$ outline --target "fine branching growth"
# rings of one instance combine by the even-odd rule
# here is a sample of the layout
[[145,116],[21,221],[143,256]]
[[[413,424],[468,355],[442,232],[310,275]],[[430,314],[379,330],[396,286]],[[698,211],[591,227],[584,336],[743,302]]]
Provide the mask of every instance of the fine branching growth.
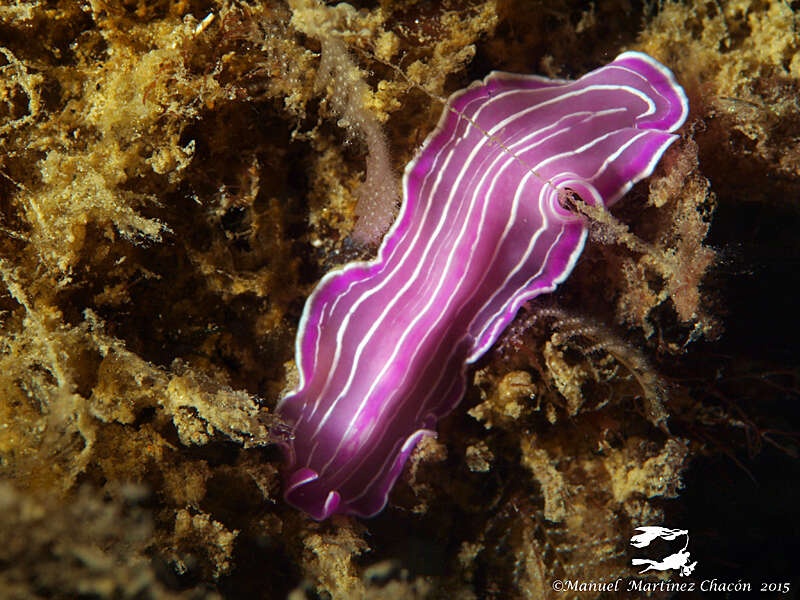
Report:
[[[620,401],[625,398],[614,398],[606,387],[602,400],[591,405],[582,385],[589,380],[604,386],[609,382],[630,378],[636,385],[633,393],[642,399],[645,417],[655,426],[667,432],[668,413],[665,405],[667,397],[665,384],[642,352],[616,335],[607,328],[584,316],[572,315],[553,306],[534,305],[529,313],[516,321],[502,339],[498,351],[502,353],[517,352],[532,340],[529,334],[533,327],[545,328],[549,337],[542,351],[542,359],[534,361],[544,378],[564,399],[564,407],[569,417],[588,409],[595,410],[612,401]],[[577,351],[583,358],[579,361],[565,357],[565,351]],[[530,348],[527,353],[532,356],[534,351]],[[617,384],[616,388],[622,391],[623,387]]]
[[621,256],[618,250],[612,250],[624,276],[625,285],[618,300],[618,313],[621,321],[641,327],[648,338],[655,332],[649,317],[655,308],[670,299],[679,320],[693,327],[683,345],[702,336],[712,338],[719,334],[719,324],[709,313],[701,289],[704,277],[717,259],[716,251],[703,243],[709,230],[715,200],[708,181],[699,172],[696,142],[685,140],[668,151],[663,161],[664,165],[650,181],[649,205],[657,209],[656,217],[648,226],[646,233],[651,239],[638,235],[603,207],[590,205],[573,196],[569,200],[574,209],[588,218],[592,240],[600,244],[624,246],[635,257]]

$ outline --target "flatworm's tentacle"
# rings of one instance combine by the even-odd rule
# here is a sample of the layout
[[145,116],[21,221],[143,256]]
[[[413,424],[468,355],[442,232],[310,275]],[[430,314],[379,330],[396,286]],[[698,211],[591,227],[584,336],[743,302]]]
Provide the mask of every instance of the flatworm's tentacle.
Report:
[[289,502],[321,520],[336,512],[370,516],[381,510],[406,460],[421,437],[434,434],[436,422],[459,402],[465,388],[467,367],[487,351],[526,300],[551,291],[570,274],[581,252],[588,232],[585,222],[561,206],[561,196],[569,189],[588,204],[613,204],[637,181],[650,174],[689,112],[686,97],[668,69],[644,54],[629,52],[574,82],[495,72],[450,97],[439,123],[405,171],[402,209],[373,261],[350,264],[325,276],[306,303],[295,346],[300,382],[279,404],[278,412],[294,426],[284,495]]

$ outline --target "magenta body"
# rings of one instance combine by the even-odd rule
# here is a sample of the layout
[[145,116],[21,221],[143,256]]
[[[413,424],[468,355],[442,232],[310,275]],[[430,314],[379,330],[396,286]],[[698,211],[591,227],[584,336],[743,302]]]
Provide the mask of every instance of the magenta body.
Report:
[[410,453],[423,435],[434,435],[436,422],[458,404],[465,390],[467,367],[489,349],[525,301],[551,291],[571,273],[588,236],[585,222],[561,208],[558,191],[569,187],[589,203],[613,204],[638,180],[650,174],[688,114],[686,95],[667,69],[645,54],[629,52],[573,82],[496,72],[451,97],[439,123],[404,171],[402,208],[373,261],[353,263],[324,276],[306,303],[296,342],[296,360],[300,378],[298,387],[281,400],[277,412],[293,426],[294,437],[287,451],[285,499],[318,520],[340,512],[370,517],[381,510]]

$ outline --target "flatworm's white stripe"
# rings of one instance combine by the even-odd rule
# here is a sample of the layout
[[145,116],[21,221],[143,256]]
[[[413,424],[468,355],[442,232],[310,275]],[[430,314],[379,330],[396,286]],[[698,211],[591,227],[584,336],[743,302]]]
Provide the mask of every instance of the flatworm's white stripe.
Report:
[[[351,419],[337,448],[331,455],[331,459],[324,465],[320,473],[324,474],[340,451],[345,439],[354,429],[359,419],[366,407],[372,400],[372,395],[386,373],[399,353],[403,348],[404,341],[409,337],[417,323],[427,316],[427,312],[434,304],[434,299],[446,278],[448,269],[452,263],[453,256],[458,245],[454,244],[448,258],[445,269],[442,272],[434,294],[431,295],[423,310],[418,312],[416,317],[412,322],[404,331],[391,356],[363,398],[357,410]],[[342,391],[331,406],[320,424],[315,431],[314,436],[318,434],[327,419],[333,412],[336,403],[346,395],[359,368],[360,357],[363,355],[363,350],[380,323],[376,322],[368,335],[365,339],[359,346],[357,356],[352,365],[346,388]],[[524,257],[517,266],[514,271],[506,279],[500,289],[503,289],[509,281],[529,259],[535,246],[535,242],[549,222],[546,216],[546,209],[540,204],[540,212],[543,217],[543,223],[542,228],[538,231],[529,245]],[[473,200],[470,204],[470,213],[475,203],[475,197],[481,189],[486,176],[491,172],[495,164],[502,158],[506,158],[506,166],[515,160],[517,156],[511,156],[504,152],[500,152],[498,157],[475,188],[473,196]],[[487,142],[485,139],[475,148],[464,166],[459,172],[460,174],[456,184],[454,184],[449,198],[447,207],[459,188],[458,183],[464,173],[468,171],[473,158],[477,154],[477,150]],[[529,134],[508,149],[517,150],[519,146],[529,139],[538,135],[544,130],[558,125],[558,124],[574,114],[582,114],[588,111],[579,111],[579,113],[571,113],[562,117],[555,123]],[[406,286],[395,298],[392,303],[384,312],[381,316],[381,321],[389,313],[395,302],[414,282],[415,284],[420,270],[416,269],[413,277],[409,279]],[[528,110],[511,116],[507,118],[494,128],[490,133],[491,134],[521,118],[531,110]],[[610,134],[601,136],[579,148],[570,152],[566,152],[559,156],[568,156],[582,151],[598,143],[617,131]],[[536,146],[547,141],[553,137],[569,130],[567,127],[565,130],[556,132],[536,142],[529,147],[524,149],[523,152],[527,151]],[[445,314],[457,292],[459,288],[455,288],[451,293],[444,309],[440,311],[440,315]],[[590,114],[590,118],[595,117],[600,113],[604,115],[626,110],[625,108],[617,108]],[[469,219],[464,219],[459,235],[459,240],[466,230]],[[384,406],[388,407],[392,405],[392,398],[397,394],[394,391],[384,402]],[[432,326],[417,345],[423,345],[433,330]],[[485,209],[488,203],[484,201],[484,209],[481,217],[479,231],[482,227],[485,216]],[[543,161],[533,167],[533,172],[537,171],[549,161]],[[495,103],[508,94],[499,94],[491,98]],[[490,106],[492,101],[486,103],[476,112],[476,118],[480,111],[485,109]],[[533,174],[529,171],[524,178],[524,183],[528,182]],[[496,245],[495,254],[505,240],[505,234],[500,243]],[[544,261],[541,270],[535,275],[538,277],[548,262]],[[369,430],[360,436],[362,439],[369,437]],[[442,224],[447,211],[445,209],[442,213],[443,219],[438,223]],[[470,253],[470,262],[475,249],[474,245]],[[494,184],[493,184],[486,196],[490,197]],[[471,295],[462,306],[471,301],[473,296]],[[426,403],[424,401],[421,405],[420,412],[424,409]],[[644,114],[649,114],[653,109],[652,105],[649,105],[649,112]],[[495,184],[497,179],[503,172],[497,174],[494,180]],[[398,384],[398,388],[405,382],[401,380]],[[593,86],[593,90],[602,87],[600,86]],[[437,188],[441,177],[437,178]],[[446,164],[450,163],[450,157],[449,155]],[[309,458],[309,463],[313,455],[313,451]],[[560,239],[563,229],[562,230],[557,239]],[[549,257],[551,247],[546,256]],[[514,208],[516,213],[516,204]],[[544,103],[537,106],[542,106]],[[543,187],[542,190],[547,189]]]
[[[350,389],[357,370],[357,366],[364,349],[386,317],[402,295],[415,283],[426,258],[434,244],[439,233],[447,222],[445,216],[450,212],[444,209],[433,236],[426,243],[422,258],[415,270],[413,276],[406,281],[399,293],[395,295],[379,317],[372,325],[363,339],[357,346],[353,363],[345,387],[331,404],[316,429],[314,435],[316,436],[327,421],[338,403]],[[360,297],[349,312],[337,335],[337,356],[330,373],[335,373],[338,363],[341,340],[352,316],[357,308],[368,298],[384,288],[392,281],[392,276],[403,266],[401,261],[390,274],[377,286]],[[444,165],[438,174],[436,182],[437,187],[453,155],[453,150],[448,155]],[[429,213],[432,202],[425,207],[425,215]],[[414,236],[415,243],[421,233],[421,227]],[[452,193],[445,206],[449,207],[453,199]],[[329,382],[332,377],[328,377]]]
[[[644,97],[635,89],[622,86],[595,85],[576,91],[561,95],[541,103],[519,113],[512,115],[490,130],[490,135],[495,135],[498,131],[512,122],[525,116],[534,110],[545,107],[558,101],[564,97],[570,97],[579,95],[590,91],[605,90],[613,88],[617,88],[624,89],[643,99],[648,104],[648,111],[640,114],[638,118],[652,113],[655,109],[654,105],[648,98]],[[340,348],[343,337],[350,320],[350,315],[349,313],[339,330],[341,335],[337,336],[336,353],[333,366],[329,372],[331,375],[325,383],[323,391],[318,395],[314,407],[307,419],[312,419],[316,413],[319,403],[326,393],[332,377],[335,372],[341,358]],[[492,103],[495,103],[507,96],[517,92],[506,92],[494,96],[480,107],[473,118],[475,121],[479,116],[481,111],[490,108]],[[455,150],[451,149],[448,154],[445,165],[438,173],[436,188]],[[391,277],[387,277],[384,281],[384,285],[374,288],[371,293],[366,294],[363,298],[364,301],[371,295],[378,292],[389,283]],[[317,351],[321,340],[321,333],[319,326],[323,319],[322,315],[318,321],[316,341]],[[484,138],[473,151],[474,153],[481,149],[485,144],[491,141]],[[299,369],[301,376],[301,380],[298,385],[299,389],[304,383],[304,370],[301,365]],[[351,314],[356,311],[360,302],[359,302],[351,308]],[[403,265],[401,260],[396,267],[395,271],[399,270]],[[402,246],[402,241],[395,246],[395,251]],[[621,109],[612,109],[606,113],[609,113],[619,110],[627,110],[623,108]],[[359,266],[366,266],[370,263],[355,263]],[[465,132],[469,131],[468,123],[464,125]],[[442,218],[446,215],[448,211],[444,210],[442,213]],[[525,92],[542,91],[540,90],[525,90]],[[434,173],[438,169],[431,169],[430,173]],[[301,339],[301,335],[298,335],[298,344]],[[305,306],[310,306],[310,299]],[[581,152],[580,148],[575,152]],[[402,215],[398,217],[399,221]],[[314,353],[318,355],[318,351]],[[352,284],[359,283],[359,281]],[[425,184],[423,183],[420,188]]]
[[[344,389],[337,396],[331,403],[311,437],[316,437],[330,417],[338,404],[345,396],[350,389],[358,369],[359,362],[366,346],[399,299],[416,281],[425,259],[430,252],[442,229],[446,224],[450,206],[454,199],[455,194],[452,190],[435,230],[425,246],[422,258],[414,271],[412,277],[408,279],[401,289],[399,293],[395,295],[376,321],[372,325],[357,347]],[[387,274],[382,282],[377,286],[363,295],[356,301],[337,332],[337,344],[335,361],[333,366],[330,370],[326,381],[326,391],[338,366],[340,355],[341,342],[352,315],[358,307],[369,297],[381,290],[391,282],[393,277],[404,265],[401,259],[391,273]],[[455,151],[451,149],[448,153],[444,164],[438,171],[434,185],[433,195],[440,184]],[[415,247],[423,228],[418,226],[410,247]],[[433,203],[426,203],[422,222],[424,223]],[[312,451],[307,460],[307,464],[311,465],[314,455]],[[474,148],[470,158],[477,154],[478,148]],[[452,189],[457,189],[461,175]],[[321,399],[325,394],[320,394]],[[337,454],[338,450],[331,455]]]
[[[320,472],[324,473],[341,448],[347,434],[353,429],[371,398],[372,393],[381,382],[383,377],[392,365],[405,340],[411,333],[416,325],[424,318],[437,299],[439,292],[447,279],[448,273],[459,246],[458,242],[463,238],[470,225],[470,216],[477,201],[477,190],[468,205],[467,218],[463,219],[456,241],[452,246],[445,264],[439,275],[439,279],[434,292],[430,296],[423,309],[419,311],[411,322],[403,331],[389,359],[368,390],[350,421],[338,446]],[[395,295],[377,321],[373,324],[364,340],[359,344],[354,362],[345,388],[333,403],[338,402],[349,390],[358,368],[359,361],[367,342],[371,339],[380,324],[403,295],[417,280],[423,264],[421,260],[413,274],[402,287],[399,293]],[[447,211],[445,209],[433,235],[426,246],[425,255],[429,252],[446,222]],[[460,182],[467,170],[462,168],[451,190],[445,207],[449,207],[454,200]],[[332,412],[330,408],[314,433],[315,437]],[[467,161],[469,165],[476,155],[478,148],[474,148]],[[489,170],[482,177],[481,182],[488,176]],[[452,294],[446,306],[452,301]],[[469,256],[475,251],[474,245]],[[488,198],[484,202],[485,207],[487,203]]]
[[[393,277],[402,266],[401,260],[391,272],[385,275],[383,281],[378,285],[368,290],[357,299],[346,315],[337,332],[336,343],[336,352],[332,366],[328,373],[323,390],[320,394],[308,419],[313,419],[321,401],[328,389],[337,370],[341,356],[342,342],[352,316],[367,299],[381,291],[393,281]],[[317,428],[315,435],[325,423],[339,401],[346,392],[355,374],[355,368],[353,368],[348,382],[348,386],[331,404]],[[380,320],[374,323],[364,341],[357,347],[354,365],[358,363],[358,358],[374,332],[380,324]],[[446,156],[444,165],[438,169],[431,169],[430,173],[437,173],[437,184],[441,179],[453,155],[453,149]],[[409,247],[415,247],[421,234],[421,229],[417,228]],[[432,208],[432,203],[426,203],[424,210],[423,222]],[[402,241],[395,246],[395,251],[402,247]],[[429,240],[426,250],[426,254],[431,245],[433,240]],[[403,239],[411,232],[410,228],[403,234]],[[440,226],[444,221],[440,219]],[[447,212],[443,210],[443,216]],[[384,314],[388,312],[388,307]]]
[[[371,399],[371,395],[392,364],[392,362],[402,348],[404,340],[408,337],[417,323],[427,316],[427,312],[434,304],[436,293],[434,293],[426,304],[424,309],[418,312],[411,324],[404,330],[390,358],[366,393],[353,417],[351,418],[337,449],[332,454],[331,460],[326,463],[321,472],[323,474],[339,452],[346,436],[355,426],[360,416]],[[398,300],[417,280],[420,272],[421,262],[420,264],[397,295],[393,299],[376,322],[374,322],[368,333],[359,345],[345,387],[333,402],[315,431],[314,436],[318,434],[322,427],[333,412],[337,403],[345,396],[351,386],[359,367],[360,360],[367,343],[371,340],[374,333]],[[464,166],[459,170],[459,174],[451,190],[446,206],[450,206],[459,189],[459,184],[464,174],[469,171],[472,162],[478,151],[488,141],[484,138],[471,152]],[[457,242],[452,247],[436,288],[437,294],[447,277],[447,272],[452,262],[458,246]],[[426,247],[426,254],[438,236],[439,231],[445,223],[448,210],[443,210],[436,231],[429,241]],[[475,205],[477,195],[491,170],[489,168],[478,184],[469,205],[469,214]],[[504,120],[489,133],[493,134],[502,127],[515,121],[529,111],[523,111]],[[463,220],[457,240],[461,239],[466,231],[470,220],[468,218]],[[507,164],[515,159],[504,152],[500,152],[493,165],[505,157]],[[455,296],[456,290],[450,295],[444,310],[439,313],[444,314]],[[487,193],[481,224],[485,218],[485,210],[491,193]],[[445,165],[440,173],[436,183],[437,188],[446,169]],[[476,117],[480,111],[486,109],[492,102],[485,103],[476,113]],[[502,98],[503,94],[491,97],[495,102]],[[525,138],[525,140],[538,134],[537,130]],[[474,244],[470,252],[470,260],[475,250]],[[432,330],[430,329],[421,343],[425,341]],[[446,165],[450,163],[450,156],[447,157]],[[529,173],[525,181],[531,177]],[[547,221],[545,217],[544,221],[546,226]],[[499,172],[494,181],[499,177]]]
[[[364,409],[371,399],[371,395],[399,352],[403,349],[403,342],[412,332],[415,326],[422,318],[427,316],[427,312],[434,304],[438,294],[434,293],[430,297],[424,309],[418,312],[416,317],[404,331],[393,352],[386,364],[368,391],[350,422],[348,431],[354,426]],[[515,163],[506,154],[501,152],[494,159],[490,168],[486,170],[475,188],[470,203],[470,207],[475,206],[479,194],[482,190],[486,179],[493,171],[495,164],[504,159],[507,163],[495,174],[489,189],[484,196],[479,223],[478,237],[485,221],[486,210],[489,204],[488,200],[495,185],[507,166]],[[447,269],[452,263],[455,253],[459,248],[458,244],[454,243],[448,256],[445,269],[441,271],[439,281],[436,288],[437,293],[447,278]],[[458,287],[449,295],[446,305],[440,310],[440,315],[446,313],[456,294]],[[392,406],[392,398],[398,393],[396,389],[383,404],[385,410]],[[458,239],[462,237],[472,219],[464,219]],[[433,327],[429,327],[428,331],[418,345],[423,345],[433,331]],[[341,447],[341,442],[331,460],[326,463],[321,472],[324,473]],[[470,262],[477,246],[471,245],[470,258],[466,263]],[[506,228],[516,214],[516,206],[515,206]],[[398,388],[402,386],[404,379],[398,382]]]
[[[545,192],[546,188],[540,184],[540,212],[543,218],[542,225],[533,236],[523,257],[519,262],[513,273],[508,276],[499,289],[505,289],[508,282],[522,267],[529,260],[538,239],[542,232],[547,228],[549,221],[546,215],[545,198],[550,197]],[[512,226],[516,224],[516,217],[519,203],[522,193],[533,174],[529,170],[517,187],[510,216],[499,241],[496,245],[491,258],[488,262],[489,266],[493,263]],[[473,199],[482,192],[486,176],[494,171],[498,162],[504,159],[506,161],[497,172],[494,177],[488,191],[484,193],[487,198],[491,196],[497,181],[509,165],[516,164],[515,157],[511,156],[504,152],[499,152],[489,168],[476,186],[474,186]],[[457,313],[471,302],[488,274],[488,269],[479,281],[474,291],[460,305]],[[542,132],[538,130],[531,133],[507,148],[516,150],[531,138]],[[427,408],[427,400],[437,387],[439,380],[434,384],[424,402],[420,403],[420,408],[415,417],[415,421],[419,420],[420,414]],[[387,365],[377,378],[376,382],[380,380],[383,374],[402,348],[402,340],[397,345],[395,351],[387,362]],[[488,202],[484,202],[478,226],[478,239],[483,228]],[[359,410],[363,411],[364,407],[370,402],[372,394],[377,384],[375,382],[363,400]],[[383,403],[382,411],[388,410],[393,404],[393,398],[398,393],[396,389]],[[458,287],[452,291],[446,305],[440,314],[446,313],[452,301],[458,294]],[[434,330],[431,326],[418,344],[423,346]],[[540,275],[549,262],[546,260],[542,262],[542,267],[528,283]],[[556,240],[546,254],[548,258],[552,248],[560,239],[563,232],[563,227]],[[350,428],[354,426],[360,414],[359,412],[351,419]],[[330,459],[321,472],[324,474],[338,452]],[[539,144],[543,140],[540,140],[522,150],[526,151]],[[406,380],[402,378],[397,384],[397,389],[401,389]],[[360,434],[362,438],[370,437],[371,431]],[[609,111],[603,111],[606,115],[616,112],[620,109],[613,109]],[[408,335],[414,323],[404,331],[404,336]],[[563,117],[561,121],[576,114],[584,114],[582,113],[572,113]],[[454,346],[458,346],[468,335],[464,335]],[[334,473],[330,476],[334,478],[345,467],[340,467],[339,471]],[[442,343],[441,341],[434,354],[438,354]],[[473,246],[468,265],[476,248]],[[378,415],[375,420],[380,421],[382,415]],[[568,128],[556,133],[568,131]],[[358,469],[360,463],[353,468]],[[453,250],[450,255],[452,259]],[[429,301],[428,306],[433,303]],[[472,328],[468,327],[467,332]],[[552,136],[548,136],[545,140]]]
[[[428,255],[446,222],[450,207],[454,200],[455,193],[466,169],[462,169],[452,188],[433,234],[426,243],[423,255],[411,278],[408,279],[383,312],[370,328],[368,333],[356,349],[354,364],[344,388],[331,404],[317,428],[314,435],[318,434],[341,398],[349,391],[357,369],[357,365],[367,343],[371,340],[374,333],[401,296],[416,282],[424,260]],[[337,354],[325,388],[338,367],[340,355],[341,339],[353,313],[365,300],[384,288],[392,281],[392,277],[403,267],[402,259],[379,285],[369,291],[356,301],[337,333]],[[430,170],[437,173],[431,196],[435,195],[455,151],[455,148],[451,148],[442,167],[437,170]],[[483,138],[472,150],[466,162],[469,165],[480,149],[488,142]],[[415,247],[418,239],[421,234],[422,228],[418,227],[410,247]],[[433,203],[428,202],[425,207],[425,211],[421,222],[424,223]],[[488,101],[476,111],[476,116],[492,102]],[[316,405],[310,419],[316,411]]]

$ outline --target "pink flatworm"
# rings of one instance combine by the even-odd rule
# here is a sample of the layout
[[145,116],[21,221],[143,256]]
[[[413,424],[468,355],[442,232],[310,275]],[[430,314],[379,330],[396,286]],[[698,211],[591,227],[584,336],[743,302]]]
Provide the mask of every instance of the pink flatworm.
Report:
[[294,438],[287,448],[286,500],[319,520],[338,512],[370,517],[381,510],[412,449],[423,436],[434,435],[436,421],[456,407],[465,391],[467,368],[489,349],[525,301],[554,289],[572,271],[588,235],[585,221],[562,207],[558,194],[569,188],[586,203],[614,204],[638,180],[650,174],[687,116],[689,102],[669,70],[647,55],[626,51],[609,64],[572,81],[496,72],[451,96],[437,126],[404,171],[402,209],[372,261],[351,263],[324,276],[306,303],[296,341],[297,387],[280,401],[278,413],[292,425]]

